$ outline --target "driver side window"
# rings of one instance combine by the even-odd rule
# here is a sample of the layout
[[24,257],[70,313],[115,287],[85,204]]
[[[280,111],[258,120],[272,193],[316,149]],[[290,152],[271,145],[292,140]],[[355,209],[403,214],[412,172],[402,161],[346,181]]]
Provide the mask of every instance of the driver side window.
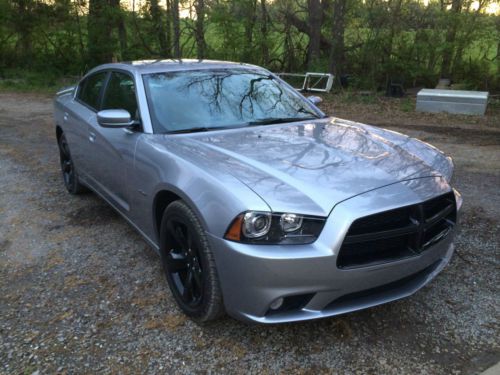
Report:
[[100,94],[106,78],[107,72],[101,72],[90,76],[80,83],[79,88],[77,94],[77,99],[89,107],[95,110],[99,110],[99,104]]
[[133,78],[127,74],[119,72],[112,72],[104,94],[102,109],[126,109],[130,114],[132,119],[138,120],[139,118],[137,103],[135,92],[135,86]]

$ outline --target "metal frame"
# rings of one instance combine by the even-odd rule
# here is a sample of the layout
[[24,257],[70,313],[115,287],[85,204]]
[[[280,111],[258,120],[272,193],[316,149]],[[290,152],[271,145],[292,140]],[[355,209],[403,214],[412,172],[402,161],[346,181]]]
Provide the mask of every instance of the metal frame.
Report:
[[[332,88],[334,80],[334,75],[329,73],[322,73],[306,72],[305,74],[291,73],[276,73],[280,78],[285,79],[285,77],[304,77],[302,87],[294,87],[297,91],[320,92],[330,92]],[[326,77],[326,83],[324,88],[318,88],[317,85],[324,81]]]

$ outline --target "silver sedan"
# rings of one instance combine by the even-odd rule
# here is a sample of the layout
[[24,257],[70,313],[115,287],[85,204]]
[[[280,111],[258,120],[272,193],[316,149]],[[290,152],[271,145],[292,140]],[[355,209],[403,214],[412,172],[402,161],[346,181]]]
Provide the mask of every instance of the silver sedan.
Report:
[[169,286],[180,308],[195,321],[203,322],[217,318],[225,312],[238,319],[264,323],[288,322],[332,316],[384,303],[408,296],[429,282],[449,261],[454,249],[453,237],[462,198],[450,185],[453,169],[452,160],[431,145],[398,133],[325,115],[315,105],[321,99],[314,97],[306,98],[269,71],[253,65],[212,61],[175,60],[171,61],[142,61],[102,65],[88,72],[78,84],[56,94],[54,115],[63,177],[68,192],[75,194],[90,189],[109,203],[131,224],[160,255]]

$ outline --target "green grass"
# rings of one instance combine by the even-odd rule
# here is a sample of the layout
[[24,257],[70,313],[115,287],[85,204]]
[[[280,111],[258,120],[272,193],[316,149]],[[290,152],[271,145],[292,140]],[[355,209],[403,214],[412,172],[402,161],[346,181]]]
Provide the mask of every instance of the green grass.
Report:
[[21,92],[30,92],[46,94],[53,94],[62,88],[73,84],[78,81],[78,77],[70,77],[60,76],[54,73],[47,73],[23,71],[19,71],[9,71],[3,72],[3,76],[0,80],[0,91]]
[[404,98],[403,97],[400,101],[400,110],[404,112],[410,112],[414,111],[414,103],[412,99],[408,97]]
[[363,91],[352,89],[342,90],[344,91],[334,92],[332,93],[336,94],[336,100],[344,103],[348,103],[363,104],[368,105],[377,103],[380,94],[373,91]]

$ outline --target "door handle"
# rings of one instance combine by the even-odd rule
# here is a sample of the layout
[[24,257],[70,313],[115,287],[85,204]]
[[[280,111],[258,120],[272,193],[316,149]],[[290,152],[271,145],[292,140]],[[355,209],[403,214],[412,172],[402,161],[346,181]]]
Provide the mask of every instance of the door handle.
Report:
[[65,112],[63,118],[64,121],[67,121],[68,120],[68,116],[69,116],[67,112]]
[[96,133],[90,132],[89,133],[89,141],[91,142],[95,142],[96,135],[94,134]]

